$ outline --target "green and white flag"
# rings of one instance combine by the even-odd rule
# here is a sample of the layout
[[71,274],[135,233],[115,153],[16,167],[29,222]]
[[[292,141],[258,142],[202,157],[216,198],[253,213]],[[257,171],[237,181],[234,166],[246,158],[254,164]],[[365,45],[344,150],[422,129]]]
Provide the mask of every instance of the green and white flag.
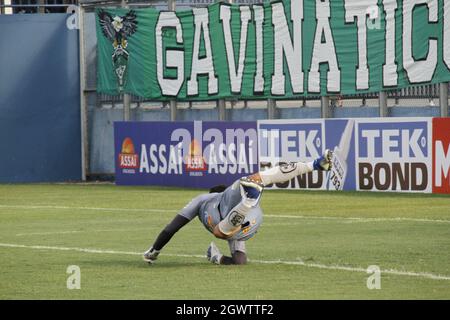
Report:
[[450,0],[284,0],[249,6],[218,3],[206,7],[177,12],[159,11],[150,8],[97,10],[98,65],[98,92],[109,94],[129,93],[152,100],[210,100],[224,98],[237,99],[290,99],[314,95],[367,93],[410,86],[450,81]]

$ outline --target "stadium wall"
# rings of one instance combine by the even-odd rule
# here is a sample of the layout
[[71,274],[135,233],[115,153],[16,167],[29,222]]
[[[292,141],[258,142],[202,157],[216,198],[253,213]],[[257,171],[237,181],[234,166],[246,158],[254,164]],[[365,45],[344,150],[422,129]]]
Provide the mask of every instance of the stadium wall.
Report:
[[0,145],[2,151],[0,155],[0,182],[52,182],[74,180],[79,180],[81,175],[81,159],[79,76],[78,41],[78,32],[67,28],[66,24],[67,14],[38,14],[28,15],[0,15]]

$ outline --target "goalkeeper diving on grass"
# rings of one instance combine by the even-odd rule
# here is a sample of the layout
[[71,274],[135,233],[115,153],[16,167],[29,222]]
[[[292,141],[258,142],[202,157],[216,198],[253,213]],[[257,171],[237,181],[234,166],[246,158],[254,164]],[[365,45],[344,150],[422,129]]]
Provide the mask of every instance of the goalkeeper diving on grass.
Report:
[[227,265],[241,265],[247,263],[245,241],[251,238],[255,235],[263,220],[263,213],[259,205],[260,200],[264,187],[276,183],[286,182],[300,175],[308,173],[314,170],[329,171],[332,164],[332,151],[327,149],[322,156],[314,161],[306,163],[302,162],[294,162],[282,165],[244,177],[236,181],[230,187],[220,186],[211,188],[210,193],[197,196],[181,210],[167,226],[162,230],[153,244],[143,255],[143,259],[150,264],[154,263],[163,248],[180,229],[196,217],[198,217],[207,230],[217,238],[228,241],[231,256],[223,255],[212,241],[207,251],[207,258],[211,263]]

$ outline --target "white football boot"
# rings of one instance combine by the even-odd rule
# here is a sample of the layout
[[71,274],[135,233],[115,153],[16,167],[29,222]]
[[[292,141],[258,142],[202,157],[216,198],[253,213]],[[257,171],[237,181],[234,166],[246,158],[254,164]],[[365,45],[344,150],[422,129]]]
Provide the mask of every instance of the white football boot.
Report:
[[212,263],[217,264],[219,265],[223,256],[220,251],[218,247],[216,246],[214,242],[211,242],[210,246],[208,247],[207,254],[207,259]]
[[157,261],[158,254],[159,256],[160,251],[153,249],[153,247],[152,247],[146,251],[143,255],[143,260],[149,263],[149,264],[153,264],[156,259]]

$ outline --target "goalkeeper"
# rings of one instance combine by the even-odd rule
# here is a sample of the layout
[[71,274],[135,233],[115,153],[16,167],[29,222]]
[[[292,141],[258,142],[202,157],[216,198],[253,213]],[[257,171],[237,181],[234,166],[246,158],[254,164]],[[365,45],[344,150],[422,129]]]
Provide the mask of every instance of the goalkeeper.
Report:
[[262,211],[259,205],[259,201],[264,187],[274,183],[280,183],[291,180],[297,176],[316,170],[330,170],[332,154],[331,150],[326,150],[322,156],[314,161],[308,163],[296,162],[274,167],[240,179],[227,188],[223,186],[213,187],[208,194],[203,194],[196,197],[179,212],[175,217],[161,232],[153,244],[143,255],[144,260],[150,264],[154,262],[163,248],[170,240],[175,233],[197,216],[206,228],[217,238],[227,240],[230,248],[231,256],[222,255],[216,245],[212,242],[207,251],[207,258],[211,263],[228,265],[235,264],[245,264],[247,260],[245,241],[254,236],[262,222]]

